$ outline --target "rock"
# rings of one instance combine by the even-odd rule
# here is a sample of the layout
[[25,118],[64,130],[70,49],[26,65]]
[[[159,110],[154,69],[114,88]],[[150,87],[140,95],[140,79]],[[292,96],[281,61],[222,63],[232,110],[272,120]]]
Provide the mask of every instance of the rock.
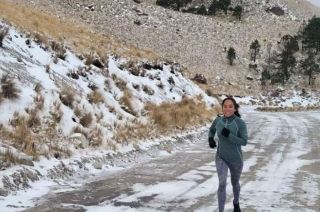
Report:
[[89,5],[85,8],[92,11],[96,10],[95,9],[94,4],[90,4],[92,5]]
[[256,70],[257,68],[257,64],[251,64],[250,62],[249,67],[251,69],[252,69]]
[[204,75],[200,74],[196,74],[194,78],[192,79],[195,81],[202,84],[207,84],[207,80]]
[[26,165],[30,166],[34,166],[34,164],[32,160],[23,158],[19,160],[20,163]]
[[76,133],[72,134],[69,138],[69,139],[73,144],[74,142],[74,145],[79,147],[82,148],[87,148],[89,146],[89,142],[82,133]]
[[246,79],[252,81],[253,79],[253,77],[249,76],[247,76]]
[[140,4],[142,2],[139,0],[133,0],[134,2]]
[[134,23],[135,24],[139,26],[142,25],[141,21],[139,20],[135,20]]
[[30,170],[26,168],[24,168],[23,171],[25,174],[25,176],[33,182],[37,181],[38,179],[39,181],[39,177],[38,174],[40,173],[35,173]]
[[101,161],[96,161],[93,165],[94,168],[97,169],[102,169],[102,165],[103,165]]
[[285,14],[283,9],[281,7],[277,6],[273,6],[272,8],[269,8],[265,11],[269,12],[273,12],[272,13],[278,16],[281,16]]
[[100,60],[99,58],[95,58],[92,63],[92,65],[93,65],[99,68],[103,68],[104,66],[104,65]]
[[219,76],[215,76],[217,77],[215,79],[220,81],[224,80],[224,78]]
[[8,196],[9,192],[8,191],[1,188],[0,189],[0,196],[5,196],[3,197]]
[[172,76],[170,76],[168,80],[168,83],[171,85],[175,85],[175,82]]

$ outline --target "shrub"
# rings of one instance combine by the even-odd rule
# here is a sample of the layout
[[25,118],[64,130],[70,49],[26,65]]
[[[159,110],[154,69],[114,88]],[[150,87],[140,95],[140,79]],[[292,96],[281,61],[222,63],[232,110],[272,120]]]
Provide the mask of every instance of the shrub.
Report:
[[6,36],[7,36],[8,32],[9,31],[7,27],[4,27],[0,29],[0,46],[2,49],[3,45],[3,41]]
[[86,60],[85,61],[85,65],[89,66],[89,65],[93,64],[93,63],[95,59],[94,55],[92,54],[86,54],[85,56]]
[[1,83],[2,95],[4,98],[11,99],[15,99],[19,98],[19,95],[20,91],[16,86],[16,85],[12,79],[8,79],[10,78],[6,75],[1,78]]
[[90,113],[91,112],[87,113],[80,118],[80,124],[84,127],[89,127],[93,120],[92,114]]
[[143,85],[143,91],[149,95],[153,95],[155,92],[153,89],[145,85]]
[[53,51],[55,51],[56,55],[56,57],[61,59],[64,60],[65,60],[66,56],[66,51],[63,45],[58,43],[54,41],[52,41],[51,43],[50,41],[50,46]]
[[117,78],[114,80],[116,85],[120,90],[124,91],[127,87],[127,83],[123,80],[119,78]]
[[74,93],[73,89],[64,88],[59,95],[59,97],[61,101],[64,105],[69,107],[72,108],[73,106],[74,97]]
[[27,121],[27,126],[30,128],[34,127],[39,126],[41,122],[39,116],[37,112],[37,109],[33,109],[29,111],[29,117]]
[[132,95],[130,91],[129,90],[125,90],[122,97],[120,99],[120,105],[121,103],[123,105],[122,109],[129,113],[133,115],[137,115],[136,114],[134,110],[133,106],[131,102]]
[[88,95],[88,100],[91,104],[94,103],[94,104],[103,103],[104,101],[103,95],[99,92],[99,91],[95,90],[93,91],[89,94]]
[[181,102],[173,103],[164,103],[158,106],[154,104],[147,104],[145,108],[149,112],[150,116],[154,122],[159,128],[162,131],[169,131],[176,128],[180,128],[183,129],[191,125],[194,125],[198,123],[202,124],[203,123],[211,119],[214,113],[217,113],[218,109],[214,106],[212,109],[208,109],[202,101],[185,98]]
[[55,101],[53,104],[53,108],[54,109],[50,110],[50,114],[52,118],[51,120],[53,121],[52,123],[54,128],[61,120],[63,113],[61,110],[61,104],[59,102]]
[[3,154],[2,159],[3,162],[6,162],[10,164],[17,164],[19,160],[13,153],[11,150],[7,149],[6,149],[4,153],[3,153],[0,152],[1,153],[0,155]]

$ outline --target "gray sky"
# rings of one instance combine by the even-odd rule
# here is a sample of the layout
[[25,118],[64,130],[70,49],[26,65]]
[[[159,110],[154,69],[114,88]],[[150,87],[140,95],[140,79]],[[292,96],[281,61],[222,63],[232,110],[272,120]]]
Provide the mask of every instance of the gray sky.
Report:
[[308,0],[311,2],[316,5],[320,7],[320,0]]

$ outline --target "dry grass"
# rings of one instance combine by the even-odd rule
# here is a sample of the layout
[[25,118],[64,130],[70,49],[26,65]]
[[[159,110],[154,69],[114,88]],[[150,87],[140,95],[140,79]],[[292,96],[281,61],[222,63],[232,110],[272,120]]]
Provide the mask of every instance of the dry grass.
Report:
[[153,89],[146,85],[143,85],[143,88],[142,88],[145,93],[149,95],[153,95],[155,92]]
[[52,39],[59,43],[64,43],[72,49],[84,55],[88,54],[88,51],[92,52],[96,52],[100,55],[116,54],[131,58],[140,58],[140,57],[152,59],[159,58],[152,51],[140,49],[134,46],[126,44],[110,36],[93,32],[88,26],[83,26],[75,20],[71,18],[67,18],[63,19],[53,15],[55,11],[51,13],[47,13],[34,9],[22,1],[17,1],[14,3],[8,0],[3,0],[0,4],[0,16],[10,23],[28,32],[34,33],[35,37],[45,43],[50,43],[47,41]]
[[114,138],[114,140],[118,142],[119,143],[132,143],[134,140],[149,139],[156,134],[155,130],[156,130],[154,126],[150,124],[144,124],[140,123],[132,124],[133,123],[130,124],[120,125],[116,127]]
[[126,90],[127,88],[127,82],[126,82],[122,79],[117,77],[117,76],[116,74],[112,74],[112,78],[116,86],[122,91]]
[[66,50],[64,46],[63,45],[63,44],[58,43],[54,41],[51,41],[50,44],[51,49],[55,52],[55,56],[58,58],[63,59],[61,60],[65,60],[66,54]]
[[63,88],[63,89],[60,94],[59,97],[62,103],[67,106],[71,108],[73,108],[74,96],[74,90],[70,88]]
[[2,154],[2,158],[3,162],[6,162],[12,164],[17,164],[19,161],[20,160],[16,157],[15,156],[11,150],[7,149],[6,150],[6,151],[2,153],[0,155]]
[[200,97],[194,99],[184,99],[180,102],[174,103],[164,103],[158,106],[153,104],[148,104],[145,108],[149,113],[150,118],[152,119],[152,123],[145,124],[139,123],[128,123],[124,125],[116,126],[114,138],[117,142],[121,143],[132,142],[139,139],[151,139],[156,136],[160,134],[169,134],[174,132],[178,129],[179,130],[183,130],[189,127],[203,124],[211,121],[213,116],[219,112],[220,106],[218,105],[208,109],[204,103],[202,102]]
[[16,86],[15,82],[6,75],[1,78],[1,94],[4,98],[11,99],[15,99],[19,98],[19,95],[20,91]]
[[83,128],[83,127],[79,125],[75,127],[74,127],[72,131],[74,132],[72,133],[79,133],[83,135],[85,135],[83,136],[87,139],[89,139],[89,134],[87,130],[88,129]]
[[89,95],[88,93],[88,100],[92,105],[92,103],[96,104],[100,103],[104,103],[104,99],[102,93],[97,90],[92,91]]
[[35,159],[37,157],[37,153],[36,149],[35,144],[37,141],[36,137],[34,136],[29,127],[27,118],[24,117],[19,115],[18,113],[14,113],[13,117],[9,122],[12,127],[14,127],[13,131],[10,131],[6,129],[2,129],[1,134],[9,141],[11,141],[13,146],[17,149],[27,154],[28,155],[34,156]]
[[6,36],[7,36],[8,32],[8,28],[7,28],[3,27],[5,28],[0,28],[0,47],[3,47],[3,41]]
[[131,103],[132,96],[131,92],[127,89],[126,89],[123,94],[123,95],[120,99],[119,103],[125,107],[122,107],[122,109],[123,109],[127,112],[133,115],[136,115],[132,102]]
[[29,117],[27,121],[27,126],[30,128],[39,126],[41,123],[40,117],[39,117],[37,108],[33,109],[32,109],[28,111]]
[[202,124],[211,120],[212,116],[218,112],[218,106],[208,110],[204,102],[197,100],[184,98],[181,102],[173,103],[164,103],[159,106],[153,104],[149,104],[145,107],[157,127],[163,132],[172,130],[176,128],[183,129],[187,128],[189,126],[193,126],[198,124]]
[[91,113],[90,112],[85,114],[80,118],[80,124],[84,127],[89,127],[91,124],[93,120],[93,117]]
[[72,154],[71,150],[68,147],[56,144],[52,144],[48,147],[50,148],[50,152],[52,153],[55,158],[60,159],[64,156],[70,157]]
[[50,114],[52,118],[51,121],[52,121],[51,124],[54,129],[61,120],[63,113],[61,109],[61,103],[60,103],[56,101],[53,103],[53,107],[51,111],[50,109]]

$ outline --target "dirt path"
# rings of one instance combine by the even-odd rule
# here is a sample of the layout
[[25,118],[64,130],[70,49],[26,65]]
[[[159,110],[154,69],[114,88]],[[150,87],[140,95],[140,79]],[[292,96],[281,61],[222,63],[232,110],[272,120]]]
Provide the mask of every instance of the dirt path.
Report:
[[[202,132],[198,137],[198,141],[194,143],[186,142],[176,153],[151,160],[146,163],[141,163],[131,168],[115,172],[98,181],[92,182],[77,190],[59,193],[52,192],[39,201],[36,207],[26,211],[146,211],[217,211],[216,191],[218,184],[214,161],[215,151],[210,150],[207,146],[207,132]],[[314,112],[302,112],[298,113],[256,113],[244,114],[244,120],[248,123],[249,133],[249,144],[244,148],[245,162],[244,171],[241,180],[242,188],[240,202],[243,211],[320,211],[320,134],[317,129],[320,122],[320,113]],[[232,211],[232,190],[230,182],[227,188],[228,196],[226,211]]]

